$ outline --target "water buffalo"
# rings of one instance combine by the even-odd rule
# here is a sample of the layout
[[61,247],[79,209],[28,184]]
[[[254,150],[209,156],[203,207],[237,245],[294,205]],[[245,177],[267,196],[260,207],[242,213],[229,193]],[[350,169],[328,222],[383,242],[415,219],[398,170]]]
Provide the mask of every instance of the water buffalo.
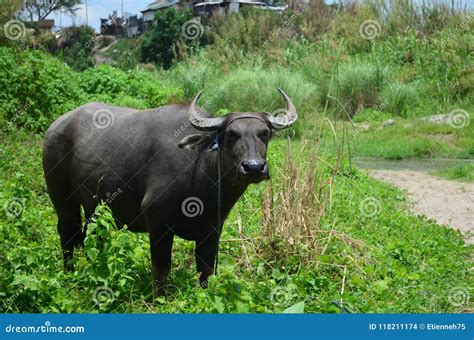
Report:
[[[107,201],[119,226],[126,224],[131,231],[149,233],[153,278],[155,293],[162,294],[170,270],[173,239],[175,235],[196,242],[195,257],[202,285],[213,272],[222,224],[231,209],[250,183],[256,183],[270,177],[266,159],[267,145],[274,130],[286,128],[296,121],[297,115],[295,107],[288,96],[279,89],[285,100],[287,107],[283,116],[277,117],[265,112],[230,113],[221,117],[212,117],[196,106],[201,94],[196,96],[190,105],[171,105],[148,110],[139,110],[96,103],[87,104],[65,114],[56,120],[46,132],[43,148],[43,165],[48,191],[58,216],[58,228],[66,271],[72,269],[71,259],[75,247],[83,244],[88,221],[101,201]],[[81,220],[81,205],[87,219],[83,228]]]

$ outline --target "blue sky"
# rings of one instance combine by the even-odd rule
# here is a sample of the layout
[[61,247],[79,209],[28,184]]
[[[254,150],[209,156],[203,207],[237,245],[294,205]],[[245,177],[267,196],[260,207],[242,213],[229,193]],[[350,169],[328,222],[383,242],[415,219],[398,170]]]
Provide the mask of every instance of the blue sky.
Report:
[[[115,10],[120,14],[121,4],[121,0],[88,0],[88,11],[89,25],[93,27],[97,30],[99,30],[100,22],[101,17],[105,18]],[[123,0],[124,12],[128,12],[135,15],[145,8],[150,3],[154,0]],[[72,19],[68,16],[58,13],[53,14],[49,18],[54,18],[56,26],[68,26],[73,23]],[[76,13],[75,24],[80,25],[86,23],[85,7],[84,3]],[[474,8],[474,0],[461,0],[463,4],[467,4],[469,8]],[[443,0],[439,1],[443,3]],[[457,3],[460,0],[456,0]],[[334,1],[327,1],[332,2]]]
[[[100,17],[105,18],[115,10],[120,14],[121,6],[121,0],[88,0],[88,17],[89,25],[98,30],[100,25]],[[123,0],[124,12],[128,12],[132,14],[135,14],[146,8],[149,3],[153,2],[153,0]],[[72,24],[72,19],[64,14],[56,13],[55,14],[50,16],[50,17],[55,19],[55,25],[68,26]],[[75,24],[80,25],[86,23],[85,6],[83,3],[76,13]],[[82,1],[85,3],[85,0]]]

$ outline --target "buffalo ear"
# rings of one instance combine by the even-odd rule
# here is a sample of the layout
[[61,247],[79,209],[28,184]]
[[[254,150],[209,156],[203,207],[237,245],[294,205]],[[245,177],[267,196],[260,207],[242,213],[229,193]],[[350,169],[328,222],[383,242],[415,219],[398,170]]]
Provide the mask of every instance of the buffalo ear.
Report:
[[209,135],[203,134],[195,134],[184,137],[178,144],[178,147],[184,149],[189,149],[199,151],[201,151],[210,146],[213,140],[213,137]]

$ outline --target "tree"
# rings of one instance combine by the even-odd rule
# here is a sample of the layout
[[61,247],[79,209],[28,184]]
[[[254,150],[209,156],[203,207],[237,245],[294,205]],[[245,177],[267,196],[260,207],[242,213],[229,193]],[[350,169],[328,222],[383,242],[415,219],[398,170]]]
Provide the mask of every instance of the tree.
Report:
[[22,0],[0,0],[0,25],[3,27],[5,23],[12,19],[17,11],[21,8],[22,4]]
[[81,26],[79,27],[69,27],[64,29],[59,40],[60,46],[60,51],[58,51],[62,57],[63,60],[73,69],[77,71],[82,71],[90,67],[94,66],[94,61],[92,57],[92,52],[95,42],[95,34],[93,28],[86,26]]
[[[202,25],[197,21],[193,20],[192,12],[187,10],[177,10],[172,8],[156,12],[154,24],[143,37],[143,42],[141,48],[141,59],[143,62],[154,63],[161,66],[166,69],[171,67],[174,58],[178,47],[183,48],[189,48],[198,44],[204,29]],[[187,37],[192,39],[185,39]]]
[[73,15],[78,9],[77,5],[82,4],[82,0],[25,0],[23,7],[23,14],[29,17],[29,18],[32,23],[36,17],[36,20],[41,20],[45,19],[48,15],[56,11],[62,10],[67,12]]

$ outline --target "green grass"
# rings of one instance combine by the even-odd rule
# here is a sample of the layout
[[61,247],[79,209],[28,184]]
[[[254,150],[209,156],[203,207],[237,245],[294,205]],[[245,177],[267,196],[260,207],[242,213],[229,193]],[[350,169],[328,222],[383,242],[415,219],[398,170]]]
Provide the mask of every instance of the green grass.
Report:
[[[462,128],[455,128],[447,124],[437,124],[431,123],[415,118],[408,119],[398,118],[394,118],[395,124],[390,126],[382,127],[383,120],[390,117],[382,114],[380,117],[374,116],[380,113],[375,112],[375,115],[368,114],[366,119],[362,120],[357,123],[352,135],[353,149],[353,155],[359,157],[372,157],[390,159],[423,158],[452,158],[469,159],[474,158],[474,130],[468,125]],[[364,121],[369,124],[369,129],[365,131],[361,126]]]
[[455,167],[435,172],[433,174],[452,180],[455,180],[467,182],[474,182],[474,165],[472,164],[466,164],[464,165],[459,165]]
[[[104,253],[98,255],[92,242],[77,253],[76,272],[63,274],[55,215],[46,192],[41,167],[41,136],[18,131],[10,134],[0,134],[2,149],[0,156],[1,183],[0,206],[7,208],[15,197],[23,208],[20,215],[12,218],[4,208],[0,212],[0,231],[2,246],[0,252],[0,291],[2,312],[132,312],[137,313],[160,312],[168,313],[225,312],[279,312],[298,302],[305,301],[305,312],[342,312],[337,303],[352,312],[459,312],[466,306],[450,304],[450,294],[455,290],[468,290],[470,248],[466,247],[459,232],[407,213],[405,197],[394,188],[376,181],[347,165],[342,166],[331,188],[331,204],[325,207],[323,217],[319,224],[310,220],[305,222],[318,236],[310,248],[306,242],[292,241],[262,226],[263,209],[261,203],[268,184],[252,185],[233,210],[225,226],[221,244],[219,276],[212,277],[207,290],[197,287],[192,242],[177,240],[173,252],[173,262],[168,296],[153,302],[151,296],[151,272],[147,236],[113,229],[107,209],[101,208],[95,227],[109,235]],[[310,173],[316,170],[325,191],[330,190],[327,182],[332,172],[325,164],[334,164],[334,157],[321,154],[316,168],[304,164],[307,157],[301,152],[302,144],[295,141],[292,146],[296,166]],[[286,142],[277,139],[271,146],[269,156],[275,193],[283,191],[284,185]],[[113,299],[97,305],[93,299],[94,291],[104,286],[111,288]],[[239,225],[248,241],[240,241]]]

